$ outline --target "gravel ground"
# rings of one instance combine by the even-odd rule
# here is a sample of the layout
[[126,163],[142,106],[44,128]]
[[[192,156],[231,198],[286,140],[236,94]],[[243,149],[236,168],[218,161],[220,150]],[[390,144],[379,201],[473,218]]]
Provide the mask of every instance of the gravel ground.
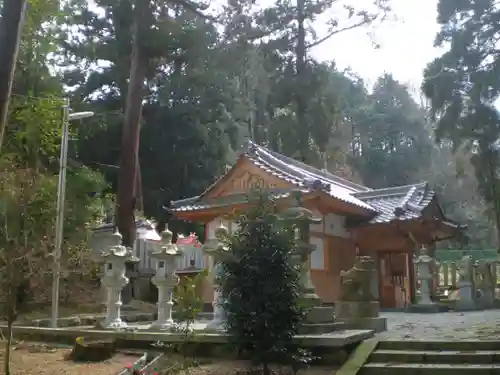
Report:
[[453,312],[430,314],[400,313],[381,313],[381,316],[388,318],[388,331],[378,334],[378,338],[395,339],[495,339],[500,339],[500,310],[485,310],[483,311],[461,312]]

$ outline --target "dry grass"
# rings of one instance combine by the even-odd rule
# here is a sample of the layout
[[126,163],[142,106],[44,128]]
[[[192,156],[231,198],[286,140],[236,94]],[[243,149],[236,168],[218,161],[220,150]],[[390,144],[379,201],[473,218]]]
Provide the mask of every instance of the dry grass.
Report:
[[[76,306],[59,306],[59,316],[60,318],[76,316],[80,315],[89,314],[103,313],[105,310],[102,304],[84,304]],[[39,307],[31,311],[20,315],[18,320],[25,320],[46,319],[50,318],[51,314],[51,306],[45,306],[43,307]]]
[[[33,344],[15,345],[12,353],[11,370],[11,375],[114,375],[128,364],[138,360],[138,356],[133,356],[121,354],[116,355],[111,359],[107,361],[96,363],[76,363],[66,359],[70,351],[69,349],[55,349],[48,346]],[[4,353],[5,342],[0,343],[0,373],[3,373]]]
[[[248,361],[214,361],[213,363],[205,364],[187,369],[186,371],[166,372],[166,374],[187,375],[233,375],[240,374],[244,375],[250,368]],[[336,367],[326,366],[312,366],[312,367],[299,371],[299,375],[334,375],[337,369]],[[274,373],[278,375],[287,375],[293,373],[288,369],[283,367],[273,366]]]

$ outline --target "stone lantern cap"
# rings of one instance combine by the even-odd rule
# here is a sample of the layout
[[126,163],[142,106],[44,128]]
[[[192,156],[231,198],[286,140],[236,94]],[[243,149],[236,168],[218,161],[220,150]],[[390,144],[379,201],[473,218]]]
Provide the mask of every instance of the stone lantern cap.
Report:
[[315,217],[312,211],[302,206],[301,201],[301,194],[300,190],[295,190],[291,192],[291,197],[294,199],[294,203],[282,213],[278,215],[278,219],[286,221],[297,221],[302,220],[307,221],[312,224],[318,224],[322,222],[322,218]]
[[182,256],[183,252],[179,249],[177,245],[172,243],[173,233],[166,227],[164,231],[161,234],[162,241],[161,242],[161,246],[157,246],[151,253],[151,257],[157,259],[168,259],[174,257]]
[[111,237],[110,246],[109,248],[100,252],[100,261],[107,262],[115,260],[122,260],[128,262],[137,262],[140,260],[132,254],[132,250],[122,245],[122,235],[116,230]]
[[203,251],[210,255],[217,257],[224,257],[229,256],[230,252],[229,241],[229,231],[224,225],[220,224],[214,231],[215,239],[209,239],[202,247]]
[[415,258],[414,263],[418,264],[419,263],[428,263],[435,262],[435,259],[432,257],[427,254],[429,254],[428,249],[426,246],[421,246],[419,253],[419,255]]

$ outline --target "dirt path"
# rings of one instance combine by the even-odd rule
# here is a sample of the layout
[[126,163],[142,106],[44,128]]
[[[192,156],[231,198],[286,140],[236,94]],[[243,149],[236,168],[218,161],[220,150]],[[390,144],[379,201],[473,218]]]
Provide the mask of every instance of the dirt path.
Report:
[[[139,357],[121,354],[117,354],[111,359],[107,361],[96,363],[76,363],[65,359],[71,350],[67,349],[53,349],[46,347],[35,345],[16,346],[12,354],[11,370],[13,375],[109,375],[116,374],[120,369],[124,368],[127,364],[132,363]],[[0,344],[0,363],[2,367],[0,373],[3,373],[4,353],[4,344]]]

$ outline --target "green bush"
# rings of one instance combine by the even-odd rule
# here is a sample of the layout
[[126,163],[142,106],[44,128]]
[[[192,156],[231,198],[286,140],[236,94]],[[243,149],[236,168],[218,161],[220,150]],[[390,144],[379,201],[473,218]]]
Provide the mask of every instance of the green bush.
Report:
[[294,263],[293,256],[296,246],[292,228],[287,228],[276,218],[273,202],[261,197],[253,209],[238,220],[239,228],[232,236],[230,245],[232,256],[225,264],[221,279],[225,295],[225,307],[227,315],[226,327],[230,336],[230,344],[241,353],[249,357],[256,366],[260,367],[264,375],[269,373],[268,363],[291,359],[297,354],[292,349],[292,337],[297,334],[299,326],[305,315],[305,309],[300,304],[301,289],[300,284],[300,267]]

